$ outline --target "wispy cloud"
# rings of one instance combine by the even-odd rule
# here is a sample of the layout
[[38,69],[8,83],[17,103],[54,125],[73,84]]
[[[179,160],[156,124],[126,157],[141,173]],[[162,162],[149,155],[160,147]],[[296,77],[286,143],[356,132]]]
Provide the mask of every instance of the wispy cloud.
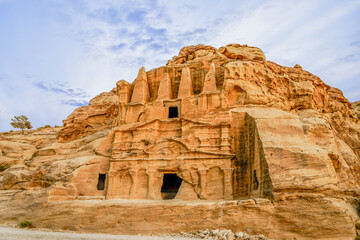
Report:
[[128,45],[125,43],[121,43],[117,45],[113,45],[108,48],[112,51],[118,51],[122,49]]
[[62,99],[61,104],[69,105],[71,106],[78,107],[88,105],[88,101],[82,100],[71,99],[67,100],[63,100]]
[[37,88],[50,92],[55,93],[59,93],[65,95],[69,97],[85,98],[89,98],[90,96],[83,90],[79,88],[76,89],[68,88],[66,83],[60,83],[55,86],[53,86],[49,83],[43,82],[35,82],[34,84]]

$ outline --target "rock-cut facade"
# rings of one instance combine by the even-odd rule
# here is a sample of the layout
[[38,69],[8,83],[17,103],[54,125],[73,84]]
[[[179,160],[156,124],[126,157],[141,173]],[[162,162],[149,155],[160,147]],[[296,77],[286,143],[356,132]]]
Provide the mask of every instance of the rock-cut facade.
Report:
[[[284,188],[305,189],[314,187],[329,188],[323,183],[347,185],[354,192],[358,191],[359,174],[354,172],[351,182],[343,182],[337,175],[335,162],[341,162],[341,154],[333,152],[332,144],[341,139],[346,145],[358,144],[357,139],[332,137],[330,146],[326,146],[324,136],[334,127],[343,128],[338,124],[345,118],[356,121],[356,115],[340,91],[325,84],[317,77],[305,71],[298,64],[293,68],[286,68],[267,61],[261,49],[244,45],[232,44],[219,49],[201,45],[185,48],[165,66],[147,72],[142,67],[132,85],[121,79],[113,91],[97,97],[87,106],[78,109],[64,121],[64,127],[58,136],[59,142],[67,142],[91,133],[102,127],[111,129],[105,140],[95,151],[107,159],[81,178],[80,184],[75,180],[74,185],[88,184],[83,195],[102,195],[106,199],[172,199],[195,200],[238,199],[258,197],[273,199],[273,192]],[[355,159],[360,151],[353,147],[349,154]],[[322,119],[321,127],[316,123],[307,119]],[[337,116],[327,122],[321,116]],[[359,164],[355,160],[353,168]]]
[[359,233],[360,195],[360,125],[358,103],[351,104],[343,95],[341,91],[326,84],[318,77],[304,70],[301,66],[285,67],[267,60],[259,48],[236,44],[231,44],[218,49],[203,45],[185,47],[164,66],[147,71],[142,67],[132,84],[124,80],[117,81],[115,88],[90,100],[89,104],[78,108],[63,121],[63,127],[28,130],[24,135],[17,133],[0,133],[0,165],[6,166],[6,170],[0,170],[0,223],[16,223],[30,219],[36,227],[119,234],[154,234],[187,232],[208,229],[230,229],[234,232],[246,232],[252,234],[263,234],[273,239],[352,239]]

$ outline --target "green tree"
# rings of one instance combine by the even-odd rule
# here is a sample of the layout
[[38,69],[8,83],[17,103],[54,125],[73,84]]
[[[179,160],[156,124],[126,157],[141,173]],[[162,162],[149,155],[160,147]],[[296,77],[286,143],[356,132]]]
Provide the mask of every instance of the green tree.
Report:
[[22,115],[18,116],[13,116],[15,117],[11,119],[11,123],[10,123],[12,127],[17,128],[22,130],[22,135],[24,129],[31,129],[32,127],[30,122],[26,116],[25,115]]

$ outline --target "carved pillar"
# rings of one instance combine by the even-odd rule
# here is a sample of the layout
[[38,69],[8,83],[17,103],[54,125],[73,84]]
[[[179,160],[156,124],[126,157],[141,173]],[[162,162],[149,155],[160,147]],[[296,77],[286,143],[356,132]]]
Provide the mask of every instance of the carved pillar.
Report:
[[233,168],[226,168],[222,169],[224,176],[224,199],[229,199],[227,200],[233,199],[233,193],[232,180]]
[[206,178],[208,169],[198,169],[198,171],[200,175],[200,185],[201,189],[200,194],[200,199],[206,199],[207,197],[206,189],[207,185],[207,180]]
[[230,153],[231,151],[230,139],[229,134],[229,126],[227,125],[221,125],[221,151],[223,152]]
[[108,171],[107,174],[108,179],[107,184],[106,199],[111,199],[115,196],[116,182],[118,179],[116,178],[117,174],[117,172],[115,171]]
[[[147,198],[152,200],[161,199],[161,187],[160,180],[161,174],[156,170],[146,170],[146,174],[148,175],[148,194]],[[160,189],[159,187],[160,185]]]
[[128,171],[130,172],[129,173],[131,177],[132,182],[131,185],[130,195],[129,198],[131,199],[135,199],[136,197],[137,179],[138,181],[137,176],[137,171],[138,173],[137,169],[132,169]]

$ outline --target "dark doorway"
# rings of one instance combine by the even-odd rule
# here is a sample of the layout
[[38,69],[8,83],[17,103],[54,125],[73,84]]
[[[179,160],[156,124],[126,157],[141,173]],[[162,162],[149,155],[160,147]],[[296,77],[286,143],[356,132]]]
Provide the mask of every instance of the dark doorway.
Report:
[[169,199],[174,199],[177,193],[182,182],[182,179],[180,178],[175,174],[164,174],[163,179],[163,184],[161,189],[161,193],[162,197],[164,200]]
[[169,107],[169,118],[178,118],[179,116],[178,111],[178,107]]
[[105,186],[106,174],[99,174],[98,182],[97,187],[98,190],[104,190],[105,188]]

